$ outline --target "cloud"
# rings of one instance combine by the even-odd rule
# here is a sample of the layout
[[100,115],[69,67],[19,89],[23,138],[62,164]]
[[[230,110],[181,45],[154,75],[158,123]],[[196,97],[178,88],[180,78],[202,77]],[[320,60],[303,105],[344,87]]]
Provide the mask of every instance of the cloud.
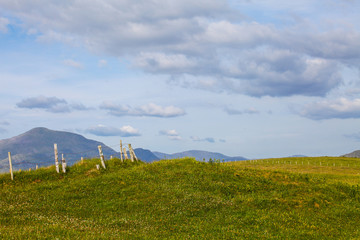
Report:
[[71,59],[67,59],[63,61],[64,64],[68,66],[76,68],[81,69],[84,67],[82,63],[76,61]]
[[171,140],[180,140],[182,139],[181,136],[180,137],[177,131],[173,129],[174,130],[163,130],[159,131],[159,134],[162,135],[166,136]]
[[164,107],[151,103],[138,107],[133,108],[132,106],[119,105],[107,102],[108,103],[103,103],[100,107],[101,109],[108,110],[110,115],[119,116],[140,116],[158,117],[165,118],[176,117],[180,116],[185,115],[185,111],[183,109],[173,106],[168,106]]
[[6,18],[0,17],[0,32],[5,33],[7,33],[8,29],[7,27],[10,23],[10,21]]
[[301,116],[315,120],[330,119],[335,119],[333,118],[341,119],[356,118],[360,118],[360,99],[349,100],[345,98],[340,98],[336,100],[326,100],[313,103],[306,105],[300,113]]
[[193,141],[200,142],[204,142],[215,143],[215,139],[211,137],[204,138],[200,138],[196,136],[192,136],[190,137]]
[[103,59],[102,59],[98,61],[98,65],[99,67],[103,67],[107,66],[107,61]]
[[3,128],[0,127],[0,134],[8,133],[7,132],[7,130]]
[[33,97],[24,99],[20,102],[16,104],[19,108],[23,108],[34,109],[38,108],[39,109],[44,109],[47,111],[56,113],[65,112],[70,112],[70,108],[69,108],[67,103],[66,100],[57,98],[58,97],[51,97],[39,96],[37,97]]
[[56,113],[63,113],[70,112],[73,110],[87,110],[91,109],[86,107],[80,103],[74,104],[68,104],[66,100],[64,99],[60,99],[56,97],[51,97],[39,96],[37,97],[32,97],[24,99],[15,105],[20,108],[37,109],[43,109],[49,112]]
[[240,110],[232,108],[227,107],[223,110],[230,115],[235,115],[252,114],[258,114],[259,112],[259,111],[253,108],[249,108],[244,110]]
[[1,121],[0,124],[1,125],[5,126],[9,126],[11,124],[7,121]]
[[[360,34],[356,26],[348,24],[357,20],[357,13],[350,20],[338,15],[338,7],[328,7],[325,11],[321,9],[323,19],[319,20],[317,14],[303,14],[319,5],[314,1],[307,1],[301,4],[269,4],[264,2],[251,4],[257,6],[259,10],[272,10],[269,16],[276,15],[280,19],[287,19],[286,24],[282,24],[278,21],[268,25],[267,19],[256,22],[256,17],[244,17],[242,8],[237,12],[230,7],[232,1],[215,0],[151,1],[142,0],[138,1],[124,0],[119,2],[110,0],[88,2],[84,0],[67,2],[51,1],[45,5],[40,1],[22,1],[18,4],[10,0],[3,0],[0,4],[2,9],[21,22],[23,27],[33,31],[38,39],[44,41],[58,41],[75,46],[84,46],[96,54],[126,58],[134,66],[149,73],[167,75],[181,86],[233,93],[259,97],[266,96],[280,97],[297,95],[312,96],[324,96],[343,82],[340,74],[342,66],[360,67]],[[83,64],[67,58],[64,63],[70,66],[81,68]],[[359,4],[355,1],[349,1],[346,7],[356,9]],[[324,22],[322,26],[313,23]],[[240,6],[246,6],[243,0]],[[8,23],[2,23],[3,28]],[[296,18],[296,14],[302,15]]]
[[140,132],[136,129],[131,126],[127,125],[120,128],[113,127],[109,127],[102,125],[96,125],[98,126],[91,127],[87,129],[86,130],[85,132],[93,134],[99,136],[115,136],[128,137],[141,136]]
[[360,132],[356,132],[358,133],[345,134],[344,136],[348,138],[355,139],[356,141],[360,141]]

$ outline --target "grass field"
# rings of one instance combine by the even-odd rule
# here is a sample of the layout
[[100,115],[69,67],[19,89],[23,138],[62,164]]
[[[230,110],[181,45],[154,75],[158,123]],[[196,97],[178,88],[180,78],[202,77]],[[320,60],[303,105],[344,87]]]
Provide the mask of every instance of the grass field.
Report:
[[161,161],[149,164],[128,162],[122,163],[117,159],[107,161],[107,169],[96,170],[95,165],[99,163],[99,159],[87,160],[83,165],[77,164],[69,168],[67,174],[57,174],[54,167],[40,169],[35,171],[16,172],[12,182],[9,174],[0,174],[0,239],[200,239],[360,239],[360,159],[321,157],[323,158],[301,158],[269,159],[228,163],[211,162],[213,163],[198,162],[190,158]]

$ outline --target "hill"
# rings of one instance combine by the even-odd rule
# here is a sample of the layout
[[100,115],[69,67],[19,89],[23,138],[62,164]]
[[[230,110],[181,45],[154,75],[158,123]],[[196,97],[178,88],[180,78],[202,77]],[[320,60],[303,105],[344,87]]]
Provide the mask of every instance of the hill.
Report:
[[63,153],[67,163],[71,165],[76,161],[80,161],[81,157],[87,158],[98,157],[98,145],[102,145],[103,152],[106,157],[118,154],[114,150],[108,147],[104,144],[100,142],[88,139],[78,134],[67,132],[50,130],[46,128],[35,128],[18,136],[8,139],[0,140],[0,171],[4,170],[8,171],[8,152],[11,152],[14,169],[23,169],[34,168],[36,164],[39,166],[46,166],[54,164],[54,142],[58,145],[59,158],[61,158],[61,154]]
[[159,158],[149,150],[141,148],[135,148],[134,151],[137,157],[140,159],[145,162],[151,162],[156,161],[161,159]]
[[116,159],[106,161],[107,169],[96,170],[99,159],[86,160],[83,164],[76,164],[68,168],[67,174],[57,174],[53,166],[33,171],[15,172],[14,181],[10,180],[9,174],[0,174],[0,231],[2,239],[192,239],[360,239],[360,225],[359,160],[346,158],[288,158],[244,161],[224,164],[200,162],[188,159],[160,161],[149,164],[125,162],[121,163]]
[[354,152],[343,155],[342,157],[356,158],[360,158],[360,150],[356,150],[358,151],[354,151]]
[[172,154],[168,154],[159,152],[152,152],[160,159],[173,159],[187,157],[192,157],[199,161],[200,161],[204,159],[208,162],[210,158],[214,160],[214,159],[218,159],[226,161],[233,161],[246,160],[246,158],[242,157],[230,157],[220,153],[204,151],[196,150],[189,150],[191,151],[186,151]]

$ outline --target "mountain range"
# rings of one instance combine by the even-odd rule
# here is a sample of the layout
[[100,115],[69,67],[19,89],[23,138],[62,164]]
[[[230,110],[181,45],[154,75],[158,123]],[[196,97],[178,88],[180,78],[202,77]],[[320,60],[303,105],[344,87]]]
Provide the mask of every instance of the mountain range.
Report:
[[[40,166],[48,166],[54,164],[54,143],[58,144],[59,161],[63,153],[68,165],[71,165],[83,158],[95,158],[99,157],[98,146],[101,145],[106,160],[111,156],[120,157],[120,153],[98,141],[88,139],[78,134],[62,131],[56,131],[41,127],[38,127],[22,134],[8,139],[0,140],[0,172],[5,172],[9,170],[8,152],[11,152],[13,166],[13,170],[35,168],[36,165]],[[230,157],[221,153],[195,150],[181,152],[170,154],[139,148],[133,149],[138,158],[145,162],[151,162],[163,159],[170,159],[186,157],[193,157],[199,161],[204,160],[209,161],[209,159],[225,161],[233,161],[246,160],[246,158],[240,156],[236,157]],[[360,158],[360,150],[347,154],[341,156],[343,157],[353,157]],[[295,155],[299,157],[304,155]]]
[[[78,134],[62,131],[56,131],[41,127],[38,127],[17,136],[8,139],[0,140],[0,172],[8,171],[9,166],[8,157],[8,152],[11,152],[13,166],[14,170],[34,168],[37,164],[39,167],[53,165],[55,161],[54,158],[54,143],[58,145],[59,161],[63,153],[68,165],[71,165],[80,160],[81,157],[90,158],[99,157],[98,146],[101,145],[105,158],[108,159],[112,156],[119,157],[119,153],[108,146],[98,141],[88,139]],[[168,159],[186,157],[193,157],[199,160],[219,159],[227,161],[240,160],[246,160],[242,157],[231,157],[218,153],[195,150],[171,154],[156,152],[141,148],[135,148],[134,151],[137,157],[143,161],[147,162],[151,162],[162,159]]]

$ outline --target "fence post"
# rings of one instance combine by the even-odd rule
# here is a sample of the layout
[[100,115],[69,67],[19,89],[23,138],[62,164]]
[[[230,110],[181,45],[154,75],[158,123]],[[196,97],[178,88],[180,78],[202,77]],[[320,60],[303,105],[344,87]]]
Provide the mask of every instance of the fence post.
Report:
[[123,161],[123,157],[122,150],[123,152],[122,145],[122,140],[120,140],[120,156],[122,163]]
[[84,158],[82,156],[81,158],[81,164],[85,163],[84,162]]
[[126,148],[123,148],[123,150],[124,156],[127,161],[128,157],[127,153]]
[[101,145],[99,145],[98,148],[101,161],[101,164],[104,169],[106,169],[105,163],[104,160],[104,155],[103,154]]
[[129,151],[131,162],[134,162],[134,157],[131,150],[131,144],[128,144]]
[[54,150],[55,160],[55,165],[57,173],[59,173],[59,167],[58,154],[57,145],[55,142],[54,146]]
[[11,152],[8,152],[8,156],[9,160],[10,170],[11,180],[14,180],[13,175],[12,163],[11,156]]
[[66,173],[66,162],[64,156],[64,154],[62,154],[62,169],[63,173]]
[[132,154],[135,160],[137,161],[138,159],[130,143],[129,145],[129,150]]

